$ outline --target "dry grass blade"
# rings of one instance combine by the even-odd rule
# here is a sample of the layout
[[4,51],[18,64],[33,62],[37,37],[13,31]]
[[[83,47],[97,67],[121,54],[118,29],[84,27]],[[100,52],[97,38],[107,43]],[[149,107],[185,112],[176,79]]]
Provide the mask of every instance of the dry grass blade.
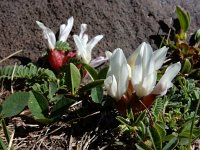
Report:
[[12,54],[1,60],[0,59],[0,63],[1,63],[6,60],[19,53],[23,51],[24,50],[20,50],[18,51],[17,51]]
[[14,67],[11,78],[11,93],[14,93],[13,86],[13,81],[16,68],[16,63],[15,63]]
[[8,150],[11,150],[13,145],[13,140],[15,132],[15,129],[12,133],[9,143],[8,148]]

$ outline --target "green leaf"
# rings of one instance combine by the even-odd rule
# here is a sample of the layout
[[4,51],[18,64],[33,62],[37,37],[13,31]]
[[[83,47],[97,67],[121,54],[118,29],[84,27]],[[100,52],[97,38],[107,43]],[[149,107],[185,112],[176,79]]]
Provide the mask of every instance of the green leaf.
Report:
[[137,125],[141,120],[142,122],[146,114],[146,112],[144,111],[141,113],[140,114],[137,118],[135,122],[135,125]]
[[99,71],[98,75],[98,79],[105,79],[108,71],[109,67],[105,67]]
[[195,34],[194,39],[196,44],[200,44],[200,29],[198,29]]
[[50,82],[49,85],[49,91],[48,98],[52,99],[55,93],[56,93],[58,89],[58,85],[54,82]]
[[64,112],[66,112],[66,110],[71,104],[75,102],[75,100],[63,97],[63,98],[58,101],[54,106],[51,113],[51,117],[55,118],[53,119],[60,117],[62,115],[63,115]]
[[153,150],[153,149],[144,143],[142,142],[139,143],[134,145],[137,147],[137,150]]
[[179,141],[177,137],[175,137],[171,139],[163,148],[163,150],[172,150],[177,146]]
[[186,58],[183,65],[181,72],[184,74],[186,74],[190,73],[190,72],[192,68],[192,66],[188,58]]
[[97,87],[92,88],[91,93],[91,97],[93,102],[101,104],[102,103],[103,95],[103,88],[101,86],[97,86]]
[[133,127],[129,125],[129,121],[128,121],[124,118],[121,116],[117,116],[116,119],[121,123],[126,126],[130,128],[131,128]]
[[163,110],[164,104],[162,100],[162,99],[157,98],[153,106],[152,111],[153,114],[156,118],[157,119],[161,111]]
[[3,150],[7,150],[6,146],[2,139],[0,137],[0,149]]
[[27,103],[29,99],[30,95],[28,92],[17,92],[15,93],[14,93],[5,100],[2,106],[2,112],[1,112],[4,117],[11,117],[16,115],[20,113],[25,107],[26,105],[27,107]]
[[159,134],[161,138],[164,138],[166,135],[166,131],[164,125],[163,126],[158,122],[156,122],[155,125],[155,127]]
[[57,41],[56,44],[55,49],[58,50],[67,51],[71,49],[68,43],[66,42],[61,41]]
[[102,79],[98,80],[97,80],[90,83],[86,85],[79,89],[79,92],[84,92],[92,89],[93,88],[98,87],[96,86],[101,86],[104,82],[104,80]]
[[51,122],[51,120],[47,118],[48,114],[48,102],[46,98],[42,95],[36,92],[30,92],[30,96],[31,95],[28,102],[28,106],[35,120],[36,120],[42,123],[47,123]]
[[82,65],[84,68],[88,73],[92,79],[93,80],[97,80],[98,78],[98,74],[96,70],[91,66],[87,64],[85,64],[83,63]]
[[2,118],[1,123],[3,131],[4,134],[7,142],[9,143],[10,141],[10,135],[8,130],[6,126],[5,120],[3,119]]
[[190,25],[190,16],[189,12],[188,12],[179,6],[177,6],[176,9],[176,14],[178,18],[180,25],[182,31],[185,32],[187,31]]
[[78,68],[72,63],[70,63],[67,67],[67,73],[66,78],[69,89],[70,87],[72,91],[73,96],[75,94],[80,85],[81,80],[81,76]]
[[152,144],[155,150],[161,150],[162,148],[162,141],[160,136],[156,128],[153,127],[149,128],[148,126],[147,131],[148,133],[152,142]]

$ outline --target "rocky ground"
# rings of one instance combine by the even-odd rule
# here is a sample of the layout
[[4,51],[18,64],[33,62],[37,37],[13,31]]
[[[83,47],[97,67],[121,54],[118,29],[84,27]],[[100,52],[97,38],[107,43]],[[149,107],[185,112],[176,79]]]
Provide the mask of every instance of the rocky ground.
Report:
[[[0,66],[12,65],[16,62],[19,64],[26,64],[32,61],[37,61],[39,56],[47,50],[46,40],[43,39],[42,33],[35,21],[38,20],[42,22],[56,33],[58,33],[60,24],[63,23],[72,15],[75,19],[74,26],[68,39],[74,49],[72,34],[79,34],[79,28],[81,23],[85,23],[88,24],[88,33],[92,37],[98,34],[103,34],[104,36],[103,40],[97,45],[93,52],[94,57],[99,55],[103,55],[106,50],[112,51],[118,47],[122,48],[127,56],[131,54],[138,45],[143,41],[150,42],[155,49],[158,47],[159,40],[158,34],[168,33],[169,28],[176,17],[175,14],[175,6],[179,5],[188,10],[191,14],[191,26],[189,32],[191,33],[200,28],[200,4],[199,0],[123,0],[98,0],[94,1],[88,0],[59,0],[55,1],[51,0],[32,0],[27,1],[23,0],[1,0],[0,5],[0,60],[19,50],[23,50],[23,51],[11,58],[1,63]],[[114,133],[109,133],[109,129],[112,128],[112,124],[104,124],[105,119],[109,119],[114,114],[100,114],[98,112],[92,112],[85,118],[74,119],[70,122],[65,121],[44,127],[41,127],[36,124],[23,123],[19,118],[10,121],[14,124],[16,130],[14,143],[16,144],[16,148],[21,149],[72,149],[76,143],[76,150],[80,144],[80,146],[87,146],[91,143],[96,147],[100,143],[99,149],[106,145],[105,141],[111,141],[114,137]],[[94,115],[95,118],[100,118],[93,126],[91,130],[83,130],[84,132],[80,133],[79,128],[84,128],[92,125],[91,123],[87,125],[87,118],[91,119]],[[77,122],[81,122],[81,119],[86,119],[86,125],[82,122],[81,126]],[[96,126],[104,128],[102,131]],[[110,134],[104,137],[105,132]],[[97,137],[96,133],[98,133],[98,140],[94,139]],[[77,139],[75,137],[77,132],[78,134]],[[13,129],[13,124],[9,126]]]

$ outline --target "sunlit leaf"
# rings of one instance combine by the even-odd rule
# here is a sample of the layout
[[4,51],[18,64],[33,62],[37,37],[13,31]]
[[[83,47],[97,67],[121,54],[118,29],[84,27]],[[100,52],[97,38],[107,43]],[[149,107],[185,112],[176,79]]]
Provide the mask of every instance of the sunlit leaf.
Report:
[[176,14],[179,20],[181,29],[183,32],[186,32],[188,29],[190,25],[190,16],[189,12],[188,12],[179,6],[177,6],[176,9]]
[[67,73],[66,78],[68,86],[72,91],[73,96],[74,95],[79,87],[80,85],[81,80],[81,76],[78,68],[72,63],[70,63],[67,67]]
[[183,74],[187,74],[190,73],[190,72],[192,68],[192,66],[188,58],[187,57],[184,61],[184,63],[181,71]]
[[88,73],[92,79],[93,80],[97,80],[98,78],[98,74],[96,70],[94,70],[96,69],[91,66],[87,64],[82,64],[82,65]]

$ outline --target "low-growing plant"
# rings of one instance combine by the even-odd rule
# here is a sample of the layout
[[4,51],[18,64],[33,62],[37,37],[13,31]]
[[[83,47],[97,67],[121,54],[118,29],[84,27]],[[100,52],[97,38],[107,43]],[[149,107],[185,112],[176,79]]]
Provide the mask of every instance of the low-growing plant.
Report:
[[[95,37],[88,43],[88,36],[85,32],[87,28],[86,24],[81,24],[81,31],[80,35],[74,35],[74,39],[77,50],[71,51],[70,45],[66,42],[73,25],[73,16],[67,20],[67,23],[60,26],[60,33],[57,43],[55,35],[52,31],[41,22],[37,21],[37,23],[43,31],[44,38],[47,39],[49,49],[46,54],[49,60],[50,68],[44,68],[35,63],[36,64],[31,63],[25,66],[19,65],[5,67],[0,69],[0,79],[7,83],[12,82],[12,85],[16,85],[19,81],[22,89],[14,93],[8,97],[6,99],[2,105],[2,109],[0,113],[1,118],[12,117],[21,113],[24,109],[28,108],[35,120],[45,124],[52,122],[58,119],[67,112],[67,109],[74,103],[82,100],[85,92],[91,94],[91,98],[85,100],[88,101],[92,101],[101,105],[103,97],[103,79],[108,69],[104,68],[98,72],[95,68],[108,60],[108,58],[100,57],[93,60],[91,58],[91,52],[95,45],[101,40],[103,36],[99,35]],[[82,85],[81,83],[84,79],[90,77],[91,80],[88,80],[86,84]]]
[[[199,56],[199,30],[195,36],[196,44],[192,46],[187,43],[187,33],[190,23],[190,16],[188,12],[178,6],[176,12],[180,25],[180,30],[177,31],[173,38],[163,40],[164,47],[154,51],[149,44],[143,42],[133,53],[127,60],[121,48],[117,48],[112,52],[106,52],[106,57],[101,56],[93,59],[91,55],[93,47],[103,38],[103,34],[95,37],[88,42],[88,36],[85,32],[87,28],[87,24],[81,24],[81,30],[79,35],[73,35],[75,45],[72,46],[66,41],[72,29],[74,21],[73,17],[69,17],[66,24],[61,24],[59,35],[57,41],[54,32],[42,23],[37,21],[38,26],[42,29],[44,37],[48,43],[48,49],[45,56],[48,60],[49,67],[45,67],[41,66],[37,63],[31,63],[25,66],[20,65],[8,66],[0,69],[0,79],[5,83],[10,83],[5,87],[14,86],[14,91],[10,96],[6,97],[0,108],[1,128],[4,132],[8,144],[10,140],[4,119],[5,118],[24,115],[23,111],[28,110],[36,121],[43,124],[48,124],[57,121],[64,115],[70,112],[69,108],[75,103],[83,101],[93,103],[103,107],[105,102],[109,100],[108,95],[113,99],[116,107],[120,114],[116,118],[119,124],[117,129],[118,133],[118,138],[114,143],[119,146],[120,144],[127,148],[132,148],[140,150],[153,150],[190,149],[194,141],[200,137],[199,123],[200,88],[196,80],[192,78],[194,74],[198,70]],[[110,66],[99,69],[95,69],[108,60]],[[170,52],[171,61],[165,63],[167,52]],[[6,148],[5,144],[0,138],[0,146],[4,149]],[[121,140],[124,136],[131,142],[127,143]],[[177,57],[179,62],[174,62]],[[186,78],[187,73],[191,78]],[[76,47],[75,51],[70,47]],[[17,85],[20,83],[20,90]],[[166,66],[162,67],[163,63]]]
[[190,28],[191,20],[190,13],[178,5],[176,8],[176,13],[178,20],[179,26],[175,28],[171,28],[170,31],[174,31],[174,33],[172,32],[167,35],[163,38],[163,42],[162,44],[170,48],[170,56],[169,56],[172,61],[173,62],[179,60],[182,64],[182,68],[181,72],[184,74],[188,75],[193,78],[198,79],[200,78],[199,74],[200,56],[199,37],[199,30],[198,30],[191,36],[189,36],[188,32],[189,26]]

